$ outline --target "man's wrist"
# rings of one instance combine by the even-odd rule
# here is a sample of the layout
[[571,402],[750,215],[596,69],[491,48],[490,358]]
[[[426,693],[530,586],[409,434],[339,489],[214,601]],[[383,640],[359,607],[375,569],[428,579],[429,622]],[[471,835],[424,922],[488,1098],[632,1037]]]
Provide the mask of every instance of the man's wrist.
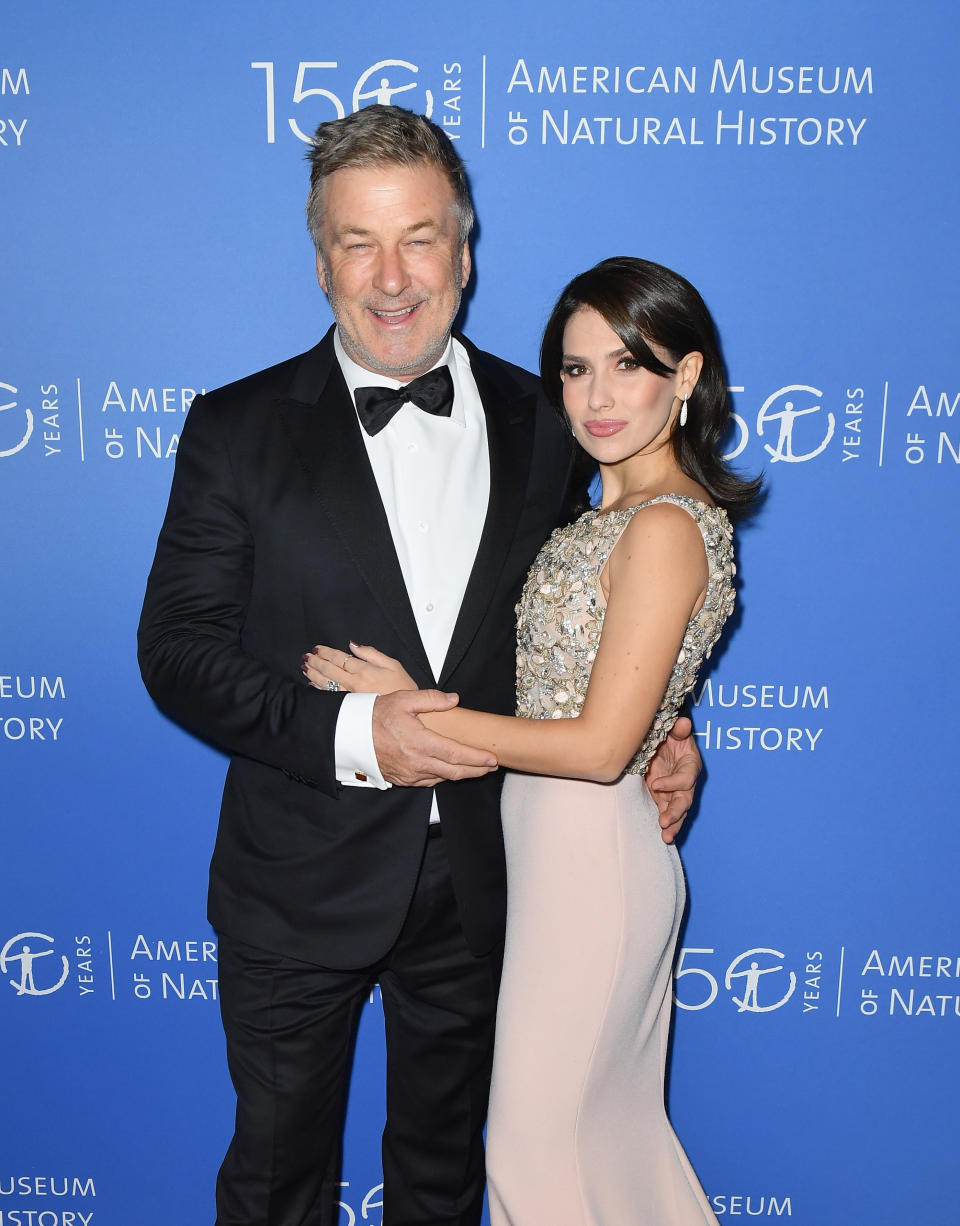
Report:
[[341,703],[335,734],[335,763],[337,781],[346,786],[370,787],[385,790],[392,786],[381,774],[374,747],[372,723],[376,694],[358,693],[345,695]]

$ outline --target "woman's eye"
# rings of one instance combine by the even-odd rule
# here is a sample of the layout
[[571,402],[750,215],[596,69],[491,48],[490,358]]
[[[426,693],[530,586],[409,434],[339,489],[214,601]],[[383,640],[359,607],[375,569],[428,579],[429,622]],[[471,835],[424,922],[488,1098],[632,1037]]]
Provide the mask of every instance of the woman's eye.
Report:
[[585,367],[579,364],[567,363],[562,366],[563,373],[570,377],[576,377],[584,373]]
[[620,360],[619,365],[621,369],[630,371],[640,369],[641,365],[637,360],[631,357],[625,357]]

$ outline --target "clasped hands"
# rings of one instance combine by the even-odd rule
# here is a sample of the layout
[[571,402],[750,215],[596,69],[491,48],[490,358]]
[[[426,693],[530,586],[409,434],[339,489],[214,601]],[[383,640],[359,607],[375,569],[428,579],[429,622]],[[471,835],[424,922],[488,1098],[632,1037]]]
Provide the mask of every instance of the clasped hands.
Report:
[[[435,786],[440,782],[481,776],[497,768],[498,762],[489,752],[461,744],[426,727],[419,716],[452,709],[459,703],[458,695],[435,690],[420,690],[399,661],[372,647],[351,642],[349,652],[318,645],[304,655],[302,672],[312,686],[323,691],[331,681],[348,693],[377,693],[373,714],[373,743],[381,773],[390,783],[401,786]],[[658,749],[647,772],[647,783],[658,809],[663,841],[672,844],[691,806],[702,761],[693,736],[690,720],[681,716]]]
[[302,671],[312,686],[324,690],[330,681],[346,692],[378,694],[373,710],[373,744],[382,777],[394,785],[432,787],[446,780],[457,780],[482,776],[497,768],[497,759],[488,752],[462,744],[427,728],[419,717],[428,713],[445,711],[457,706],[459,696],[435,690],[421,690],[398,661],[372,647],[351,643],[349,653],[323,646],[315,647],[303,657]]

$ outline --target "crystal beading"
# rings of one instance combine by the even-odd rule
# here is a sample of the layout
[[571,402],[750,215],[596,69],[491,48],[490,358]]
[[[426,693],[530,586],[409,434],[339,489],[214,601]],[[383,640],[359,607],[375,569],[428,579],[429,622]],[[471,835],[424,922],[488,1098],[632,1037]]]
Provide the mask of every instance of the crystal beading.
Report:
[[527,577],[517,612],[517,715],[528,718],[573,718],[581,713],[606,613],[599,580],[602,570],[624,530],[638,511],[659,502],[671,502],[692,515],[702,533],[708,565],[708,579],[703,606],[689,621],[659,709],[635,756],[626,767],[627,773],[644,775],[656,750],[674,724],[686,694],[692,689],[702,662],[708,658],[732,609],[735,597],[732,580],[735,573],[731,526],[725,511],[687,496],[668,493],[633,507],[608,512],[588,511],[574,522],[554,532],[539,553]]

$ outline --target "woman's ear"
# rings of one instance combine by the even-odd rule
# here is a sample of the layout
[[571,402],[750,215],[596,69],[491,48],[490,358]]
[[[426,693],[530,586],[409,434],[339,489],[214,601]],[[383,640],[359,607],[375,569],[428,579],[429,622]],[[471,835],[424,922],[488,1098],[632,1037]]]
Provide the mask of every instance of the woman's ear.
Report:
[[692,351],[683,357],[677,365],[676,372],[678,380],[677,389],[677,394],[681,399],[685,396],[689,396],[693,391],[699,379],[703,364],[703,355],[698,351]]

